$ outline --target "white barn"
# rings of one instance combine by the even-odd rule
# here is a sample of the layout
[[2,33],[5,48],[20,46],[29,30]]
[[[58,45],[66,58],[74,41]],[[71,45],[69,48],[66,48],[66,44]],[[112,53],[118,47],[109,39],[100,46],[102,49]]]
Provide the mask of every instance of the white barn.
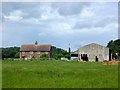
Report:
[[80,60],[91,61],[98,61],[109,60],[110,57],[109,56],[110,52],[109,54],[109,48],[95,43],[91,43],[91,44],[86,45],[82,47],[78,48],[77,53],[78,51],[78,57]]

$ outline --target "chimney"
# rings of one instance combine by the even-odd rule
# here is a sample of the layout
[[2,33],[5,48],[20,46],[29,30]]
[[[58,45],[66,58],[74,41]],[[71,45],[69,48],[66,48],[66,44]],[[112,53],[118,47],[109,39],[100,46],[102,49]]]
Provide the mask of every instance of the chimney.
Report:
[[38,42],[36,40],[35,45],[38,45]]
[[69,42],[69,47],[68,51],[70,54],[71,50],[70,47],[70,43]]

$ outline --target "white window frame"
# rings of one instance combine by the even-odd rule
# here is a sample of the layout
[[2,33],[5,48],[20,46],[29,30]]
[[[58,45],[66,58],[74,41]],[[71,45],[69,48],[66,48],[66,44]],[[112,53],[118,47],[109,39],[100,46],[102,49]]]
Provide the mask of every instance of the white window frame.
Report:
[[40,51],[36,53],[38,54],[42,53],[40,52]]
[[45,52],[45,54],[48,54],[48,52]]
[[29,54],[33,54],[33,51],[30,51]]
[[25,52],[22,52],[22,54],[25,54]]

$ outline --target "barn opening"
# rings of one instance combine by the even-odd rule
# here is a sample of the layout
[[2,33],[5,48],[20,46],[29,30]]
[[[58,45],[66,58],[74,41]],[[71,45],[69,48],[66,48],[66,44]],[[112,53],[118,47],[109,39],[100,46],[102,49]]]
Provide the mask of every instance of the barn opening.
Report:
[[111,49],[109,49],[109,61],[111,61]]
[[81,54],[81,59],[84,61],[88,61],[88,57],[87,54]]
[[71,59],[78,59],[78,54],[71,54]]
[[98,57],[96,55],[95,60],[97,63],[98,61]]

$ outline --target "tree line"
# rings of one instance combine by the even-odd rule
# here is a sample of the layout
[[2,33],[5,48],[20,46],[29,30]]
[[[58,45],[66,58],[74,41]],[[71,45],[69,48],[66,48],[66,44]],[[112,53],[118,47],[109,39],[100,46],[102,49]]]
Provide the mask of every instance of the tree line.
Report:
[[111,51],[112,55],[112,59],[120,59],[119,56],[120,58],[120,39],[116,39],[118,40],[112,40],[108,42],[107,46]]
[[[20,53],[20,47],[9,47],[5,48],[0,48],[0,54],[2,51],[2,58],[19,58],[20,57],[19,53],[20,55],[19,51]],[[120,39],[116,39],[118,40],[112,40],[108,42],[107,46],[111,51],[112,55],[112,59],[118,59],[120,55]],[[62,57],[69,58],[70,56],[69,52],[66,51],[66,50],[59,48],[58,48],[54,46],[52,46],[52,53],[51,57],[56,59],[60,59]]]
[[56,48],[55,46],[52,46],[52,56],[51,57],[56,59],[60,59],[61,57],[68,58],[70,57],[70,53],[65,50],[60,48]]
[[2,58],[19,58],[20,57],[19,53],[20,49],[20,47],[8,47],[6,48],[1,48],[2,50]]
[[[20,56],[20,47],[9,47],[5,48],[0,48],[0,49],[2,52],[2,56],[3,60],[5,58],[19,58]],[[51,57],[56,59],[60,59],[62,57],[66,57],[66,58],[70,56],[68,52],[66,50],[59,48],[58,48],[54,46],[53,45],[51,50],[53,51],[51,51],[52,53]],[[43,57],[45,57],[44,55]]]

